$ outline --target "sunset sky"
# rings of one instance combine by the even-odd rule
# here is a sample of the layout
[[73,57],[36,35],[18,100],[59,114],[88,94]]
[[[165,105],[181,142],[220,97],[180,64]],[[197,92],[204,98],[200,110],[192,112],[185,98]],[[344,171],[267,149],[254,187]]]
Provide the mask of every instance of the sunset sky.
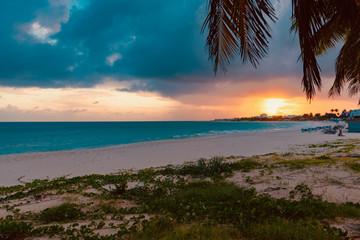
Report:
[[220,74],[215,77],[205,47],[206,34],[199,34],[205,17],[207,0],[134,0],[128,1],[96,0],[12,0],[0,2],[0,121],[137,121],[170,120],[210,120],[216,118],[226,118],[252,116],[264,113],[271,115],[280,115],[330,112],[331,108],[348,109],[358,108],[358,95],[350,99],[345,91],[340,97],[328,99],[327,94],[334,78],[334,62],[339,48],[319,58],[324,86],[311,103],[307,102],[301,88],[302,68],[301,62],[297,62],[299,51],[296,35],[289,33],[291,8],[290,0],[275,1],[278,22],[272,26],[272,38],[268,57],[255,69],[249,64],[242,64],[239,58],[234,58],[226,74]]

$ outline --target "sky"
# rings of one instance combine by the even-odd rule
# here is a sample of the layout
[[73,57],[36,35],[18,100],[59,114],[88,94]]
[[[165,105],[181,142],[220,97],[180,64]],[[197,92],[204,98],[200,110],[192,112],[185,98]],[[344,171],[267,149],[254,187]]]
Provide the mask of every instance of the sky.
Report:
[[243,64],[238,56],[234,58],[227,72],[214,76],[213,67],[205,47],[206,33],[201,34],[201,28],[207,12],[207,0],[140,0],[124,1],[102,0],[9,0],[0,2],[0,121],[148,121],[171,120],[210,120],[216,118],[227,118],[253,116],[265,113],[272,115],[287,115],[309,113],[325,113],[335,108],[348,110],[358,108],[358,95],[350,99],[346,92],[336,98],[328,98],[327,93],[334,78],[334,62],[340,46],[318,59],[322,70],[323,87],[310,104],[301,89],[302,65],[298,60],[299,48],[296,35],[289,32],[291,9],[290,0],[273,1],[278,19],[276,24],[271,24],[272,34],[268,55],[256,70],[249,63]]

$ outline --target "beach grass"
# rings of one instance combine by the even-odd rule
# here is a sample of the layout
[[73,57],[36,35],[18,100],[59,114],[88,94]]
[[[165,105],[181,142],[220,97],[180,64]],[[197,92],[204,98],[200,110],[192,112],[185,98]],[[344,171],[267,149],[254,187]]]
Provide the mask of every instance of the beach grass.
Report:
[[[151,179],[153,186],[144,187],[141,191],[129,191],[118,196],[109,193],[109,198],[130,197],[136,201],[139,207],[132,210],[139,215],[130,221],[125,221],[109,226],[119,230],[114,234],[101,239],[114,239],[118,236],[133,239],[204,239],[212,235],[216,239],[284,239],[311,239],[339,239],[347,233],[321,222],[322,219],[341,217],[360,218],[360,206],[355,204],[337,204],[315,199],[306,185],[297,186],[294,190],[299,192],[303,195],[300,201],[294,201],[290,199],[276,199],[265,194],[257,195],[255,189],[245,189],[228,182],[196,181],[184,181],[179,183],[167,178],[163,179]],[[80,210],[80,205],[70,204],[63,204],[56,207],[46,209],[35,215],[20,214],[0,220],[0,239],[12,239],[28,236],[57,235],[71,239],[80,239],[84,237],[99,237],[94,230],[103,228],[106,224],[103,220],[111,213],[112,219],[124,220],[123,209],[118,209],[103,205],[99,209],[84,211]],[[90,224],[84,225],[72,224],[66,228],[62,227],[59,223],[85,219],[92,219]],[[54,222],[53,226],[36,226],[27,222],[36,220],[45,223]],[[146,221],[143,214],[152,214],[156,217]]]
[[[249,158],[239,157],[201,159],[197,161],[175,166],[171,165],[155,168],[148,168],[140,170],[124,170],[114,174],[97,174],[75,177],[63,177],[52,179],[39,179],[16,186],[0,187],[0,210],[5,211],[7,216],[0,218],[0,239],[23,239],[29,237],[58,237],[62,239],[344,239],[347,234],[345,230],[333,226],[329,223],[338,219],[347,219],[360,220],[360,204],[349,202],[336,203],[322,200],[321,196],[313,194],[311,187],[306,183],[299,184],[290,189],[287,197],[273,197],[265,191],[259,192],[250,186],[263,183],[258,178],[268,178],[281,184],[285,181],[286,175],[280,175],[283,171],[287,173],[312,168],[314,174],[325,168],[338,169],[356,174],[360,169],[358,159],[347,155],[339,156],[332,153],[316,156],[286,152],[286,154],[269,154]],[[48,199],[61,199],[60,203],[33,212],[23,210],[24,206],[40,204]],[[344,183],[337,178],[325,175],[324,183],[343,188]],[[230,180],[242,175],[242,182],[236,183]],[[321,145],[319,148],[329,147]]]
[[[113,234],[101,239],[114,239],[118,237],[133,239],[208,239],[211,235],[215,239],[305,239],[339,239],[347,234],[322,223],[322,219],[329,219],[339,217],[360,218],[360,206],[353,204],[336,204],[316,199],[305,185],[296,187],[293,192],[300,192],[302,198],[298,201],[291,199],[279,199],[273,198],[266,194],[259,194],[252,188],[246,189],[217,178],[206,180],[199,180],[195,181],[183,178],[186,172],[191,176],[214,177],[207,170],[214,168],[214,159],[208,162],[201,160],[190,167],[186,165],[172,169],[170,176],[169,169],[145,169],[141,171],[132,173],[127,172],[116,175],[94,175],[72,178],[61,178],[53,180],[37,180],[22,187],[13,187],[0,189],[7,194],[1,198],[2,202],[46,193],[50,190],[57,190],[57,194],[66,192],[80,194],[88,186],[98,189],[97,199],[116,201],[116,199],[128,199],[136,202],[136,207],[128,208],[118,208],[105,203],[86,209],[82,204],[67,203],[54,207],[46,209],[36,214],[17,212],[15,207],[8,207],[8,211],[15,214],[0,220],[0,239],[13,239],[28,236],[56,235],[69,239],[79,239],[87,237],[94,239],[100,237],[96,231],[106,226],[118,230]],[[217,176],[229,172],[227,163],[220,161],[216,159]],[[127,182],[135,180],[142,181],[142,185],[131,189],[126,189]],[[236,169],[249,170],[245,163],[252,165],[250,161],[241,161],[235,165]],[[124,216],[130,213],[136,215],[129,221],[124,221]],[[105,190],[104,185],[113,184],[117,186],[112,190]],[[111,225],[103,221],[110,218],[119,222]],[[79,226],[76,221],[91,220],[92,222]],[[144,214],[156,216],[145,221]],[[60,225],[67,222],[75,223],[67,227]],[[51,227],[40,225],[52,223]]]
[[358,172],[360,172],[360,163],[356,162],[347,162],[344,164],[347,168],[348,167],[352,170]]

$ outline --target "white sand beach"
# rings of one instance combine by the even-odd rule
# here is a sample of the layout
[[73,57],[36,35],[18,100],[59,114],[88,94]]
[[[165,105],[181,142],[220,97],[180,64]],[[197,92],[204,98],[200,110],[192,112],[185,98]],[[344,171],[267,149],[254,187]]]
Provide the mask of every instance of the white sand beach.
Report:
[[213,137],[173,140],[156,141],[122,145],[110,147],[93,149],[67,151],[45,152],[5,155],[0,155],[0,185],[6,186],[19,184],[18,178],[23,176],[22,180],[27,181],[34,179],[53,178],[67,175],[72,176],[77,176],[97,173],[101,174],[117,172],[120,169],[142,168],[162,166],[170,164],[180,164],[186,161],[193,161],[203,157],[208,158],[215,156],[248,156],[264,154],[274,152],[288,152],[300,145],[317,144],[340,139],[358,139],[360,135],[356,133],[345,133],[345,137],[340,137],[336,135],[325,135],[320,132],[302,133],[298,130],[267,132],[243,134],[225,135]]
[[[18,178],[23,176],[22,180],[29,181],[36,178],[53,178],[67,175],[76,176],[97,173],[101,174],[115,173],[122,169],[139,169],[149,167],[163,166],[169,164],[181,164],[185,161],[193,161],[202,157],[207,158],[215,156],[238,156],[233,158],[227,158],[226,161],[238,161],[248,156],[250,160],[265,164],[250,171],[235,171],[225,180],[238,186],[246,188],[254,188],[257,194],[268,194],[275,198],[289,199],[294,189],[301,184],[308,186],[314,197],[337,203],[353,202],[357,204],[360,200],[360,190],[359,186],[360,172],[352,169],[347,165],[348,161],[359,165],[360,148],[359,133],[346,133],[344,137],[340,137],[336,134],[332,135],[326,135],[320,132],[302,133],[298,130],[217,136],[205,138],[158,141],[122,145],[104,148],[81,150],[4,155],[0,156],[0,184],[7,186],[19,184]],[[121,208],[131,208],[137,206],[136,202],[122,199],[105,199],[93,197],[86,194],[100,194],[99,190],[94,188],[87,188],[77,192],[67,192],[50,190],[42,192],[38,195],[21,197],[17,199],[10,199],[0,205],[0,218],[22,214],[33,213],[38,214],[48,208],[53,208],[67,203],[80,204],[94,208],[107,204]],[[358,239],[360,223],[358,219],[339,217],[340,218],[324,220],[331,226],[336,227],[348,232],[349,239]],[[111,215],[107,214],[104,228],[95,230],[101,235],[114,234],[118,231],[110,227],[110,224],[120,224],[123,220],[112,220]],[[125,214],[124,219],[131,222],[135,214]],[[140,182],[128,182],[127,188],[133,188]],[[304,167],[291,168],[291,164],[300,164],[305,161]],[[90,219],[83,219],[78,223],[90,225]],[[114,189],[114,185],[108,184],[102,187],[108,190]],[[296,193],[295,200],[299,200],[302,194]],[[70,223],[59,223],[64,227],[69,227]],[[31,239],[49,239],[45,236],[40,238],[28,238]],[[155,216],[145,214],[146,219]],[[190,181],[200,179],[188,177]],[[100,220],[95,221],[100,225]]]

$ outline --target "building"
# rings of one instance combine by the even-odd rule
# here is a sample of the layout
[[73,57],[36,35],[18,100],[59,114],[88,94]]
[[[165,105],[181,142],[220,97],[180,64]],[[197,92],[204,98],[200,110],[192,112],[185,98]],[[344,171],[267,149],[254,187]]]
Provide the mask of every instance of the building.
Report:
[[[357,121],[356,119],[354,120],[349,120],[347,121],[348,125],[348,132],[360,132],[360,121]],[[354,109],[356,110],[351,110],[348,115],[348,118],[352,119],[356,118],[360,118],[360,109]]]
[[360,117],[360,109],[354,109],[356,110],[351,110],[348,115],[349,119],[350,118]]
[[349,120],[347,121],[348,125],[348,132],[360,132],[360,121],[353,120]]
[[340,117],[347,117],[348,116],[348,112],[344,109],[341,114]]

